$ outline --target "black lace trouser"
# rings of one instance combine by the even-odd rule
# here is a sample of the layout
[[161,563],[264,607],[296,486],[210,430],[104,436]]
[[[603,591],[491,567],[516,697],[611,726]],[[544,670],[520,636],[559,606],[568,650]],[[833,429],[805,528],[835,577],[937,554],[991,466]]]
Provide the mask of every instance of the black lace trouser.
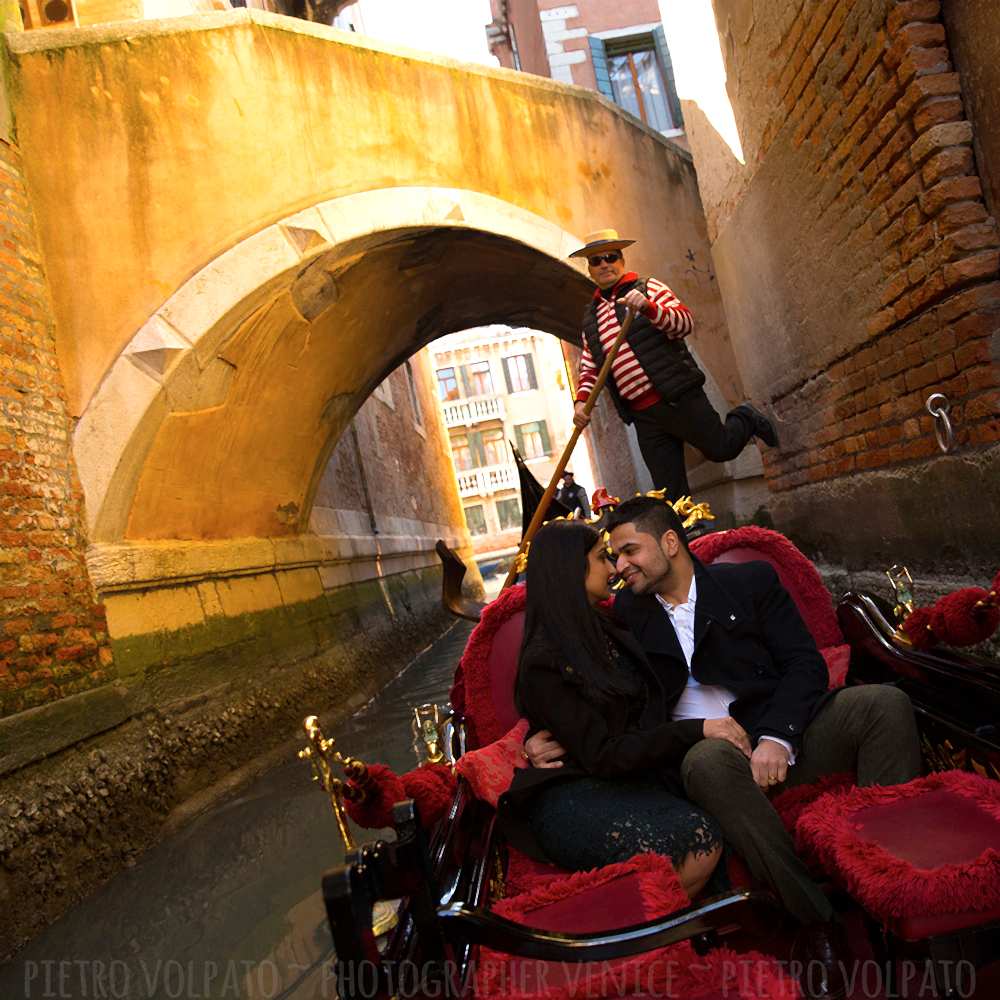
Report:
[[671,500],[690,494],[684,457],[684,443],[692,444],[709,460],[715,462],[729,461],[740,454],[753,435],[754,428],[749,415],[736,411],[730,412],[723,422],[703,391],[699,388],[686,394],[674,403],[661,402],[632,414],[641,453],[649,471],[655,488],[664,489]]
[[693,804],[671,793],[662,782],[655,779],[627,781],[584,777],[549,785],[539,791],[528,807],[528,818],[537,843],[552,862],[564,868],[581,871],[625,860],[638,853],[653,852],[669,856],[676,868],[689,853],[708,854],[721,843],[721,832],[715,820]]

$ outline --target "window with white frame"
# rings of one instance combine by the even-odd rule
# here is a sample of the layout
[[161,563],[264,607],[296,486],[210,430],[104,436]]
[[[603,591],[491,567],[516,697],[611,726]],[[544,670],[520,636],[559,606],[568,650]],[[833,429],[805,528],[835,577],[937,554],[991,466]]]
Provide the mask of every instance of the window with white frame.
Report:
[[662,27],[658,25],[642,26],[635,30],[625,29],[590,36],[591,54],[599,91],[655,130],[668,133],[682,129],[683,123],[673,75],[671,58]]
[[517,441],[517,446],[524,459],[528,459],[545,457],[551,453],[549,436],[546,421],[536,421],[515,426],[515,437]]
[[471,535],[483,535],[487,533],[487,526],[484,508],[481,504],[477,504],[464,508],[465,517],[468,528]]
[[508,392],[513,393],[525,391],[538,388],[532,356],[528,354],[522,354],[503,358],[504,373]]

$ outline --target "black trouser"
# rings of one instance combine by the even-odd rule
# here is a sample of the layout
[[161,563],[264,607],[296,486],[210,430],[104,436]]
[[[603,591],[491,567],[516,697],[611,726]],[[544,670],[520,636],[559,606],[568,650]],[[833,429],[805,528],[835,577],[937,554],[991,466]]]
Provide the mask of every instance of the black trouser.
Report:
[[661,402],[632,414],[641,453],[649,471],[655,488],[665,489],[670,500],[690,494],[684,458],[684,442],[696,447],[710,462],[725,462],[738,456],[753,436],[754,430],[751,415],[738,411],[731,411],[723,422],[701,388],[696,388],[672,403]]
[[[793,841],[763,790],[754,782],[748,759],[732,744],[722,739],[704,739],[687,752],[680,769],[688,797],[718,821],[726,839],[747,863],[753,875],[771,885],[789,912],[805,924],[830,920],[833,911],[830,904],[794,851]],[[858,786],[901,784],[920,775],[921,763],[918,735],[912,706],[906,694],[892,686],[873,684],[843,689],[828,701],[805,729],[797,762],[789,767],[786,781],[774,791],[816,782],[821,776],[845,772],[856,772]]]

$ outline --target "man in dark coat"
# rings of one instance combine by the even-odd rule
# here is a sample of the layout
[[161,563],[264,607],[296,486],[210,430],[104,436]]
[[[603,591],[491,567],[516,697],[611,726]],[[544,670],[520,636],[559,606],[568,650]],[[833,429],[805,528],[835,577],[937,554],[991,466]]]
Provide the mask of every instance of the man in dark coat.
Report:
[[591,515],[591,511],[586,491],[583,486],[575,482],[574,473],[567,469],[563,471],[562,485],[556,493],[556,499],[571,512],[579,509],[583,517],[589,519]]
[[[607,522],[618,571],[628,588],[615,599],[614,617],[629,628],[665,685],[674,723],[701,721],[702,736],[685,754],[679,769],[686,795],[718,820],[727,840],[745,860],[755,876],[770,884],[790,913],[804,925],[796,957],[804,961],[818,960],[828,971],[820,987],[810,990],[811,996],[837,996],[837,968],[843,957],[842,931],[833,923],[833,908],[795,853],[792,841],[765,793],[807,783],[837,772],[856,772],[858,785],[903,783],[921,774],[921,760],[913,710],[906,695],[895,687],[873,684],[829,692],[827,667],[791,598],[770,563],[757,562],[703,565],[688,552],[684,528],[670,505],[646,496],[622,503]],[[530,739],[525,751],[533,767],[553,766],[562,750],[542,733]]]
[[672,500],[690,494],[684,458],[684,443],[690,443],[712,462],[724,462],[736,457],[755,435],[768,446],[777,446],[777,436],[770,421],[747,402],[735,408],[722,421],[702,389],[705,378],[684,341],[695,325],[691,312],[665,284],[652,277],[642,279],[634,272],[626,271],[622,250],[635,242],[620,238],[616,230],[606,229],[588,235],[586,245],[569,255],[587,258],[590,277],[598,286],[583,318],[583,344],[574,417],[575,425],[584,429],[591,419],[583,411],[607,352],[619,333],[628,306],[636,311],[632,326],[613,363],[607,388],[623,421],[635,426],[639,447],[656,488],[664,488]]

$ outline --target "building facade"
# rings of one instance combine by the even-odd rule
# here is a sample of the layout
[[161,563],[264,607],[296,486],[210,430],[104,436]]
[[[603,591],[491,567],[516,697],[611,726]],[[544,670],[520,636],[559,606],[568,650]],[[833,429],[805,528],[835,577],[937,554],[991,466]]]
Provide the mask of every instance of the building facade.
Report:
[[657,131],[670,136],[679,136],[683,130],[683,121],[675,85],[672,61],[656,0],[625,0],[611,5],[597,0],[577,0],[573,3],[561,3],[556,0],[538,0],[539,15],[553,79],[595,89]]
[[[559,339],[537,331],[496,326],[473,329],[441,338],[430,346],[439,403],[450,438],[451,452],[468,527],[476,555],[507,554],[517,546],[521,537],[522,517],[518,474],[510,444],[518,448],[532,474],[544,485],[548,483],[573,428],[570,385]],[[579,444],[569,465],[589,493],[595,487],[586,445]]]

